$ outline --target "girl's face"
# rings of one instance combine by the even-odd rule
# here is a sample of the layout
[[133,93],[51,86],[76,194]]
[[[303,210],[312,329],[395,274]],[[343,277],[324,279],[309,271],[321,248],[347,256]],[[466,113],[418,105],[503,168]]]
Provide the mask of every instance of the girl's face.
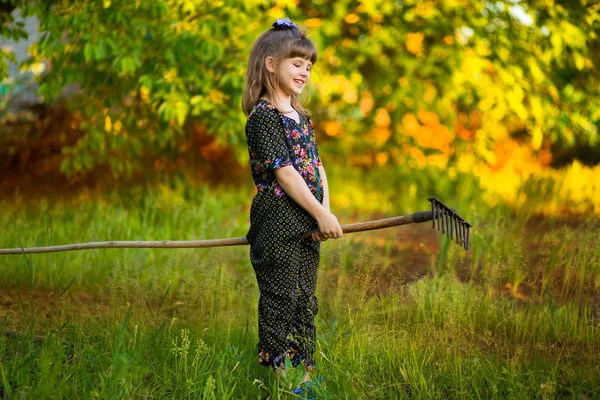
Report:
[[311,61],[300,57],[295,57],[293,58],[288,58],[282,61],[278,69],[279,87],[281,94],[288,96],[301,94],[304,88],[308,83],[312,66]]

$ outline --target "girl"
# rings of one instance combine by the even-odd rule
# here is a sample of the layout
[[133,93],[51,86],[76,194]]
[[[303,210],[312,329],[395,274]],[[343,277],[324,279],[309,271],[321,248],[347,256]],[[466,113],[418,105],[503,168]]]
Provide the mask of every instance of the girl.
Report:
[[273,367],[282,373],[286,357],[295,367],[302,363],[308,372],[314,369],[313,355],[316,341],[315,321],[318,305],[315,293],[321,241],[340,238],[343,234],[337,219],[330,211],[327,179],[318,152],[309,113],[298,100],[310,78],[311,69],[317,58],[316,45],[287,18],[275,21],[272,28],[263,33],[253,45],[249,58],[242,107],[247,117],[246,132],[252,175],[258,191],[251,205],[250,226],[247,238],[250,243],[250,259],[256,275],[260,292],[258,360],[260,364]]

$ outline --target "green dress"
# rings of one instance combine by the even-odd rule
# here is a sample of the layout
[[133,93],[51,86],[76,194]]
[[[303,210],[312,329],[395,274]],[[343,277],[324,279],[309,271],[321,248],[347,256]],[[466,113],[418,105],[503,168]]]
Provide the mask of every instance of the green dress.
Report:
[[246,237],[250,243],[250,260],[255,271],[260,292],[259,309],[259,329],[258,360],[260,364],[268,366],[283,366],[286,357],[290,358],[293,366],[303,362],[308,369],[314,368],[313,355],[315,348],[316,332],[314,322],[318,309],[318,303],[315,295],[318,265],[320,256],[320,243],[301,236],[317,228],[317,223],[308,213],[285,193],[275,178],[274,169],[291,165],[298,171],[317,200],[323,202],[323,188],[318,169],[321,163],[311,121],[300,114],[300,123],[280,113],[271,103],[260,99],[251,110],[246,125],[246,135],[253,179],[257,188],[257,193],[252,202],[250,217],[250,229]]

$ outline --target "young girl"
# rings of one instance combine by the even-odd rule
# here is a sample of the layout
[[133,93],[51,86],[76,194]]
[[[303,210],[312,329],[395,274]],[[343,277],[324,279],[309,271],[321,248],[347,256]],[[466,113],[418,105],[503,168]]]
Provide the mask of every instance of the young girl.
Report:
[[315,293],[321,241],[340,238],[343,234],[337,219],[330,211],[327,179],[319,156],[309,112],[301,105],[299,98],[309,81],[311,69],[317,58],[315,44],[287,18],[278,20],[256,40],[250,52],[243,99],[243,109],[247,116],[246,132],[252,175],[258,191],[251,205],[250,226],[247,238],[250,243],[250,259],[256,274],[260,292],[258,362],[263,365],[281,369],[287,357],[295,367],[302,363],[308,371],[315,369],[313,356],[316,340],[315,321],[318,305]]

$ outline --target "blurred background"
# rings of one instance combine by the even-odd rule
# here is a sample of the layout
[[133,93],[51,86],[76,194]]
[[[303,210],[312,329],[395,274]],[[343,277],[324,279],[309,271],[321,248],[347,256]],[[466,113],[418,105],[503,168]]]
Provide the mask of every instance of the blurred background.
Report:
[[425,197],[431,194],[494,206],[498,203],[544,215],[600,213],[600,147],[597,136],[600,117],[600,4],[590,1],[473,1],[451,0],[427,1],[200,1],[172,0],[119,2],[115,1],[54,1],[2,0],[0,6],[0,194],[4,197],[16,192],[37,196],[92,187],[106,190],[141,182],[165,182],[178,175],[191,185],[239,185],[250,181],[244,137],[244,117],[240,105],[248,53],[253,40],[277,18],[288,17],[306,28],[320,50],[306,105],[312,110],[323,160],[340,195],[332,199],[336,208],[376,209],[382,205],[370,196],[356,196],[372,183],[380,193],[392,189],[406,197]]
[[[288,17],[308,30],[320,51],[304,103],[312,110],[319,150],[327,171],[333,211],[344,224],[429,209],[428,196],[437,196],[473,225],[469,252],[424,224],[349,235],[323,244],[317,292],[319,298],[317,363],[333,399],[600,398],[600,240],[600,39],[600,3],[589,0],[407,0],[403,1],[295,0],[279,1],[237,0],[0,0],[0,249],[114,240],[187,240],[244,236],[248,232],[250,204],[256,190],[249,169],[241,99],[250,44],[278,18]],[[286,398],[294,382],[280,380],[255,364],[258,290],[245,246],[212,249],[110,249],[0,257],[0,398],[202,398],[207,399]]]

